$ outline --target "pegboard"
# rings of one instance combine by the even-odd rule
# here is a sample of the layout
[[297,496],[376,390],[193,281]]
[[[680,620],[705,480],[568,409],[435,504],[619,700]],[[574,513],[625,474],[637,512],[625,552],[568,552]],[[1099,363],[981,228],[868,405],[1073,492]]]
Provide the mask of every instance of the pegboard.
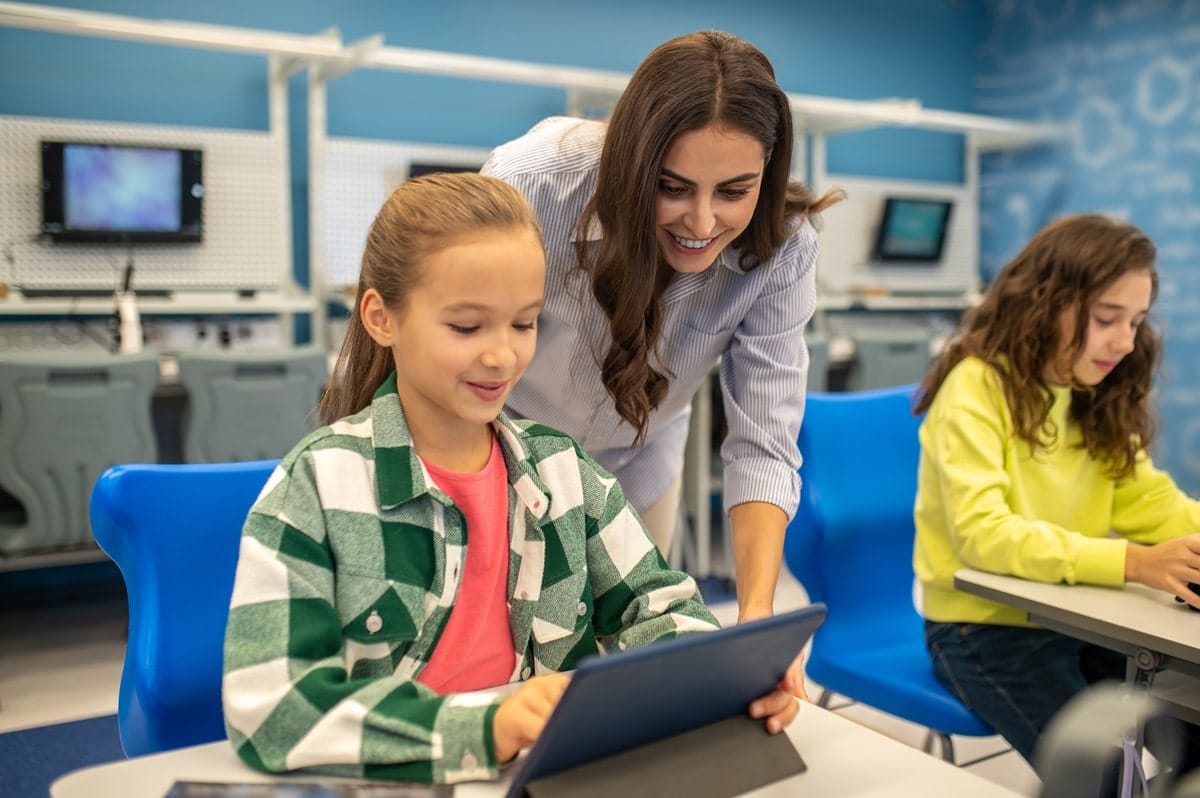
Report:
[[455,165],[479,169],[491,152],[487,149],[361,139],[329,138],[326,142],[322,183],[323,252],[327,285],[334,288],[357,284],[362,254],[368,228],[383,203],[395,187],[406,180],[412,163]]
[[131,248],[124,244],[53,243],[38,237],[41,220],[40,140],[70,140],[196,148],[203,150],[203,178],[205,187],[203,242],[191,244],[134,244],[135,288],[168,289],[276,288],[291,280],[291,253],[288,178],[285,146],[268,132],[105,123],[79,120],[0,116],[0,281],[22,288],[112,288],[122,271]]
[[[826,184],[843,188],[847,198],[824,211],[818,265],[819,288],[830,293],[850,293],[860,289],[883,288],[894,292],[963,293],[978,289],[978,198],[962,184],[886,180],[830,175]],[[872,251],[878,227],[882,219],[884,201],[887,196],[942,199],[954,201],[941,260],[934,262],[881,263],[872,260]]]

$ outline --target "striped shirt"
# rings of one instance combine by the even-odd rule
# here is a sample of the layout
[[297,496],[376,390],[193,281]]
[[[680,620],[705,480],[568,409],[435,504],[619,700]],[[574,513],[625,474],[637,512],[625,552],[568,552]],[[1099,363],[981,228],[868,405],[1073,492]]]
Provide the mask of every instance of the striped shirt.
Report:
[[[240,756],[252,766],[269,771],[312,769],[337,775],[443,782],[496,777],[498,773],[492,742],[492,721],[501,696],[493,692],[439,695],[416,679],[434,650],[458,596],[469,534],[461,512],[434,482],[414,452],[391,375],[367,409],[311,433],[283,458],[250,512],[244,527],[226,632],[223,698],[227,735]],[[690,576],[668,569],[614,480],[562,433],[528,422],[514,423],[502,415],[494,423],[507,470],[509,554],[506,594],[515,653],[511,681],[573,668],[584,655],[646,645],[659,639],[718,627]]]
[[[721,447],[725,508],[749,501],[770,502],[793,516],[799,497],[797,436],[803,413],[808,356],[802,333],[815,310],[816,234],[805,219],[771,259],[746,272],[738,266],[740,251],[728,246],[709,269],[696,274],[675,274],[663,297],[665,315],[658,368],[673,376],[668,394],[651,416],[643,447],[633,448],[635,429],[619,417],[598,369],[611,339],[607,320],[592,296],[586,275],[576,268],[576,225],[595,187],[605,126],[596,122],[554,116],[541,122],[523,137],[496,148],[482,170],[519,188],[533,205],[544,232],[548,264],[545,305],[538,322],[538,346],[534,360],[510,396],[507,409],[515,416],[536,419],[566,432],[619,479],[631,502],[642,512],[652,505],[681,473],[692,399],[718,363],[728,434]],[[595,225],[587,240],[600,238]]]

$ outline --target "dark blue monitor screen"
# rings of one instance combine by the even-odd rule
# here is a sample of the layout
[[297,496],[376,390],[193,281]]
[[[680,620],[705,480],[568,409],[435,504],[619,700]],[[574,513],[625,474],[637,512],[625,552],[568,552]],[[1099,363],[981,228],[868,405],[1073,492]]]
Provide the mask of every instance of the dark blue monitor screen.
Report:
[[876,240],[874,255],[878,260],[915,261],[931,261],[940,259],[946,239],[952,203],[946,200],[920,199],[889,197],[885,202],[883,217]]
[[43,142],[43,233],[55,240],[94,241],[199,241],[201,237],[201,202],[203,194],[200,151],[165,147],[148,147],[67,142]]

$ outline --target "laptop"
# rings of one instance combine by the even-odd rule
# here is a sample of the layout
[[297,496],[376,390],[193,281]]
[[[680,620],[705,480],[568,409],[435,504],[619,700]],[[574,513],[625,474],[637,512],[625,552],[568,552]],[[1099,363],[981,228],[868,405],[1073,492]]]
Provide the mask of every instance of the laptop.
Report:
[[771,692],[826,616],[825,604],[816,603],[801,609],[707,633],[690,634],[624,652],[593,656],[583,659],[537,740],[517,767],[506,798],[523,798],[530,782],[612,755],[747,713],[751,701]]

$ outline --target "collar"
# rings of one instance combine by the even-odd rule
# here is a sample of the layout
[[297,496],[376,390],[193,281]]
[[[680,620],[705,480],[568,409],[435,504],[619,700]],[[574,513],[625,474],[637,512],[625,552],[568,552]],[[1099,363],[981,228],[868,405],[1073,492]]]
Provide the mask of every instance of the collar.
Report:
[[[394,370],[375,393],[370,406],[371,436],[375,462],[376,498],[381,509],[391,509],[426,495],[444,505],[452,504],[449,497],[436,486],[414,449],[411,436],[396,389],[396,374]],[[551,495],[537,473],[536,465],[525,446],[521,430],[502,412],[492,424],[505,459],[508,482],[527,511],[536,519],[542,518],[548,510]]]

